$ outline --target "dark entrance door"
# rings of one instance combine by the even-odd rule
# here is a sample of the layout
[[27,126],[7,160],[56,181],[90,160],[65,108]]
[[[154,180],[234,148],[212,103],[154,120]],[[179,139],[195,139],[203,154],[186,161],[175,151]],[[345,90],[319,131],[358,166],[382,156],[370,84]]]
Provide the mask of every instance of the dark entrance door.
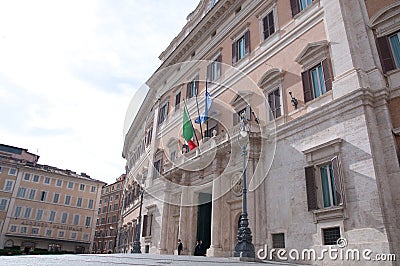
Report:
[[211,204],[212,195],[207,193],[199,193],[198,201],[199,203],[198,207],[197,228],[197,240],[202,240],[204,248],[207,249],[210,247],[211,241],[211,218],[212,202]]

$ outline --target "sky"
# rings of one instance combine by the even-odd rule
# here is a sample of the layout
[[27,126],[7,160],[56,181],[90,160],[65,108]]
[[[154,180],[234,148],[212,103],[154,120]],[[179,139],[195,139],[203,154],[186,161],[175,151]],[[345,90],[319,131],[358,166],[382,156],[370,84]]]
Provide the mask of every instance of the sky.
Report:
[[47,0],[13,0],[0,2],[0,143],[26,149],[30,152],[40,156],[39,163],[88,174],[95,179],[111,183],[124,173],[125,161],[122,157],[124,120],[128,106],[137,89],[143,85],[162,62],[157,58],[165,49],[185,24],[187,15],[195,9],[200,0],[150,0],[146,1],[132,0]]

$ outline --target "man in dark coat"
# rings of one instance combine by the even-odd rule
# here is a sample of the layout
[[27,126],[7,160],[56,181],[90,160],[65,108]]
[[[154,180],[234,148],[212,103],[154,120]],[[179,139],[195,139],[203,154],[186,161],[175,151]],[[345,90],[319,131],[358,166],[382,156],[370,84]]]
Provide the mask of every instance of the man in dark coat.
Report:
[[181,253],[183,249],[183,245],[180,239],[178,239],[178,245],[177,249],[178,251],[178,255],[181,255]]

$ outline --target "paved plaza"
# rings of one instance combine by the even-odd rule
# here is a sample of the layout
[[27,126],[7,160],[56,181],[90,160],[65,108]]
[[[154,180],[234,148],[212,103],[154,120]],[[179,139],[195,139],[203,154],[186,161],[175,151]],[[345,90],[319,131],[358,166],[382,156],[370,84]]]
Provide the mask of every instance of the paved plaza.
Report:
[[5,265],[9,266],[14,265],[32,266],[47,265],[53,266],[54,265],[73,266],[77,265],[81,266],[92,265],[152,265],[156,266],[167,265],[191,265],[189,266],[202,265],[222,266],[229,265],[260,265],[264,266],[269,265],[293,265],[295,264],[272,262],[244,262],[234,258],[199,257],[189,256],[160,255],[140,254],[89,254],[87,255],[36,255],[14,256],[3,256],[0,260],[0,265]]

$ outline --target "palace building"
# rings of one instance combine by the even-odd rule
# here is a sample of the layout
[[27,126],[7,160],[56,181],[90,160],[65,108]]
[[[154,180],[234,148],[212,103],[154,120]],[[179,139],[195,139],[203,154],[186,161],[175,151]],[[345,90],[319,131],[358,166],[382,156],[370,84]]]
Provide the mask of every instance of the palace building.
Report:
[[0,193],[0,249],[14,249],[26,254],[33,252],[42,253],[52,252],[87,253],[91,252],[95,229],[95,224],[102,186],[106,183],[91,178],[85,173],[78,174],[70,170],[64,170],[59,168],[38,163],[39,156],[31,153],[24,149],[7,145],[0,144]]
[[[160,56],[162,64],[146,82],[148,91],[125,136],[123,155],[127,162],[127,177],[124,186],[131,192],[143,182],[144,196],[140,240],[143,253],[174,254],[178,237],[183,241],[183,254],[193,254],[196,240],[201,239],[207,250],[207,256],[232,257],[236,246],[242,206],[244,168],[247,175],[247,211],[255,252],[265,247],[303,250],[312,248],[318,251],[337,244],[337,239],[346,238],[348,248],[370,249],[375,253],[400,253],[400,247],[400,25],[400,2],[393,0],[266,0],[201,0],[195,10],[188,15],[186,25]],[[137,211],[134,217],[123,216],[122,227],[137,226]],[[138,201],[134,204],[124,204],[123,212],[128,213],[138,209]]]

